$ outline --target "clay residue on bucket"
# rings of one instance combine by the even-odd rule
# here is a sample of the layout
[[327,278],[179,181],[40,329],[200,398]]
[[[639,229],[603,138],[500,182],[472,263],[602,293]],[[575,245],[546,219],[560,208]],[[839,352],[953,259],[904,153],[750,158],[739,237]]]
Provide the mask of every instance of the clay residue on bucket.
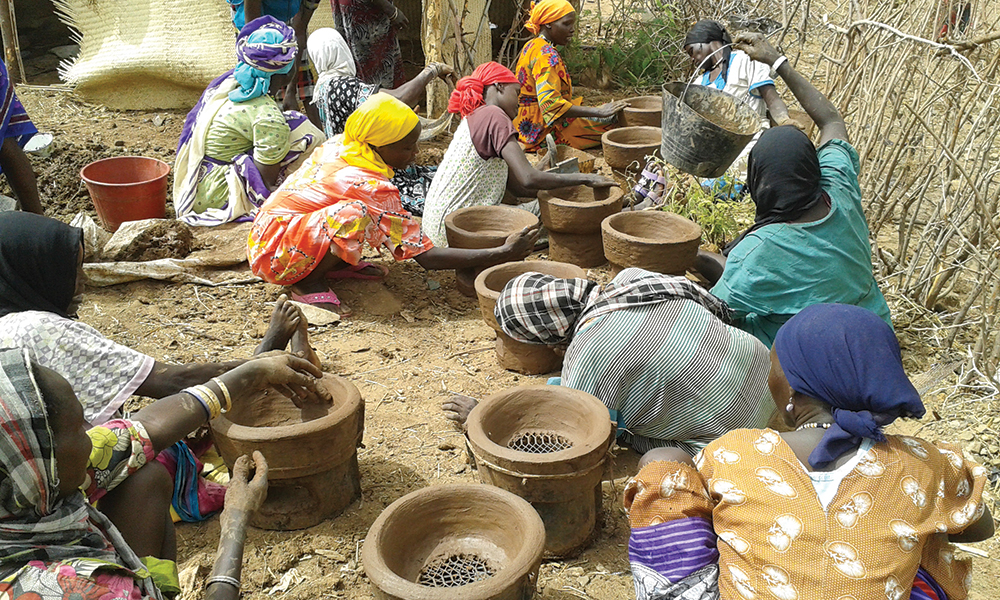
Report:
[[746,111],[738,110],[739,100],[731,96],[723,94],[701,95],[685,94],[683,102],[702,117],[714,124],[726,130],[746,135],[753,135],[759,128],[759,118],[754,118]]

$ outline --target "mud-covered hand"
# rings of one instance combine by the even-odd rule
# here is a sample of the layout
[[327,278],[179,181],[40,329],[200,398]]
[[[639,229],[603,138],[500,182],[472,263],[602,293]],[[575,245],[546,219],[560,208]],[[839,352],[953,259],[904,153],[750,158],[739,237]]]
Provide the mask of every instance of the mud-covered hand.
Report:
[[592,188],[608,188],[617,186],[619,184],[614,180],[601,175],[593,174],[587,174],[584,184],[585,185]]
[[252,513],[260,507],[266,498],[268,486],[268,466],[262,454],[258,451],[254,451],[252,461],[250,456],[244,455],[238,458],[233,468],[232,475],[225,496],[225,509],[248,513]]
[[622,100],[605,103],[597,108],[599,118],[609,118],[614,116],[629,106],[629,102]]
[[454,68],[444,63],[437,62],[433,62],[428,65],[429,68],[433,70],[433,76],[442,80],[451,83],[453,87],[457,82],[457,77]]
[[531,226],[526,227],[520,231],[512,234],[506,240],[505,248],[511,261],[521,260],[527,257],[532,252],[540,234],[541,226],[540,222]]
[[787,115],[786,117],[777,121],[777,126],[791,125],[795,127],[801,131],[806,132],[807,128],[804,124],[797,120]]
[[290,354],[254,358],[236,369],[245,371],[245,375],[250,378],[249,389],[261,389],[267,386],[273,387],[288,397],[300,408],[304,402],[330,402],[329,391],[325,387],[318,385],[323,373],[317,366],[304,358]]
[[753,32],[742,32],[737,35],[734,42],[734,48],[745,52],[752,60],[769,65],[773,65],[781,55],[762,34]]

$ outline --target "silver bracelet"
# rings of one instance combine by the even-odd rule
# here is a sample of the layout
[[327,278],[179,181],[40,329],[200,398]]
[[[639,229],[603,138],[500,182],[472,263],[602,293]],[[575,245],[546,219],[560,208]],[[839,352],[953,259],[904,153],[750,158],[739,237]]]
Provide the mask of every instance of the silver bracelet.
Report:
[[787,61],[786,56],[782,55],[771,65],[770,74],[772,79],[777,75],[777,71],[779,67]]
[[394,4],[394,13],[392,17],[391,16],[390,21],[395,21],[396,19],[399,15],[399,9]]
[[238,590],[241,588],[241,584],[239,580],[235,578],[229,576],[223,575],[216,575],[209,578],[206,582],[206,587],[214,583],[224,583],[230,585],[234,587]]

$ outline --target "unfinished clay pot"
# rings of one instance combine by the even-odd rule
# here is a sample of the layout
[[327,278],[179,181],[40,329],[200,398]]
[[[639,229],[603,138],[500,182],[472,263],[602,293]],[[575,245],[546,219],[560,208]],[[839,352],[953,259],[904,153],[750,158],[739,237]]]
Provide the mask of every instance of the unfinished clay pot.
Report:
[[661,127],[662,103],[662,99],[658,96],[640,96],[624,99],[630,105],[623,110],[621,120],[624,126],[646,126]]
[[479,403],[470,414],[467,421],[469,446],[475,458],[481,480],[514,493],[528,501],[535,507],[545,524],[546,536],[545,550],[548,557],[567,557],[582,551],[595,536],[601,513],[602,498],[601,485],[609,449],[615,437],[608,410],[601,401],[588,393],[561,386],[538,385],[513,388],[494,395]]
[[384,510],[369,530],[363,546],[362,563],[375,597],[380,600],[523,600],[533,598],[545,539],[545,526],[532,506],[520,498],[499,488],[481,485],[451,485],[423,488],[402,497]]
[[645,165],[648,157],[659,154],[662,137],[660,128],[648,126],[620,127],[607,131],[602,136],[602,144],[606,163],[614,169],[621,171],[628,169],[636,171],[641,170]]
[[546,228],[550,232],[581,234],[599,232],[601,221],[608,216],[621,212],[624,193],[620,187],[602,188],[592,188],[582,185],[539,191],[538,196],[541,219]]
[[239,456],[259,450],[268,462],[269,488],[266,501],[251,519],[250,524],[261,529],[290,530],[310,527],[338,514],[361,495],[357,448],[362,440],[364,424],[364,402],[357,388],[348,380],[327,373],[319,383],[328,389],[335,400],[332,405],[309,405],[300,409],[288,398],[271,388],[244,398],[234,398],[232,409],[211,422],[215,443],[230,470]]
[[701,228],[695,223],[676,214],[664,211],[650,211],[626,212],[610,216],[602,222],[603,243],[605,254],[612,266],[612,275],[627,267],[636,267],[665,274],[682,275],[693,267],[701,240]]
[[554,261],[570,263],[586,269],[600,266],[608,262],[604,253],[602,235],[599,230],[591,233],[581,234],[549,232],[549,258]]
[[[444,222],[448,246],[455,248],[482,249],[502,246],[509,235],[539,223],[538,217],[528,211],[511,206],[500,205],[465,207],[446,216]],[[475,297],[474,281],[479,269],[456,269],[456,288],[463,294],[469,297]]]
[[526,344],[513,339],[506,335],[499,326],[494,315],[494,309],[500,293],[508,282],[516,276],[529,272],[538,272],[560,278],[586,278],[586,272],[575,265],[551,261],[525,261],[504,263],[485,269],[475,279],[475,289],[484,321],[497,332],[496,353],[499,363],[506,369],[524,374],[539,374],[548,373],[560,369],[563,359],[545,344]]
[[[576,149],[570,146],[561,144],[557,146],[557,162],[561,162],[574,157],[578,159],[579,172],[583,173],[593,173],[596,159],[595,156],[584,151]],[[550,168],[550,164],[547,160],[548,156],[548,149],[544,146],[538,150],[537,155],[531,161],[536,168],[544,161],[545,168],[543,170]]]

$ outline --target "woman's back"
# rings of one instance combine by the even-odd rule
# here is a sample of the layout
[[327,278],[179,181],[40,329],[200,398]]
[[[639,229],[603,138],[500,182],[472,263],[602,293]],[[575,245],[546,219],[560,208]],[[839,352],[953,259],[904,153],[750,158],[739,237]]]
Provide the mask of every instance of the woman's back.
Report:
[[[866,441],[844,466],[831,472],[809,473],[779,433],[769,430],[735,430],[708,445],[695,461],[709,488],[714,528],[719,537],[721,598],[763,597],[766,590],[780,598],[836,599],[848,595],[860,600],[904,597],[921,564],[951,597],[964,597],[968,566],[954,560],[942,533],[959,533],[981,516],[985,469],[963,460],[961,451],[905,436],[888,436],[885,442]],[[833,483],[825,508],[816,490]]]

